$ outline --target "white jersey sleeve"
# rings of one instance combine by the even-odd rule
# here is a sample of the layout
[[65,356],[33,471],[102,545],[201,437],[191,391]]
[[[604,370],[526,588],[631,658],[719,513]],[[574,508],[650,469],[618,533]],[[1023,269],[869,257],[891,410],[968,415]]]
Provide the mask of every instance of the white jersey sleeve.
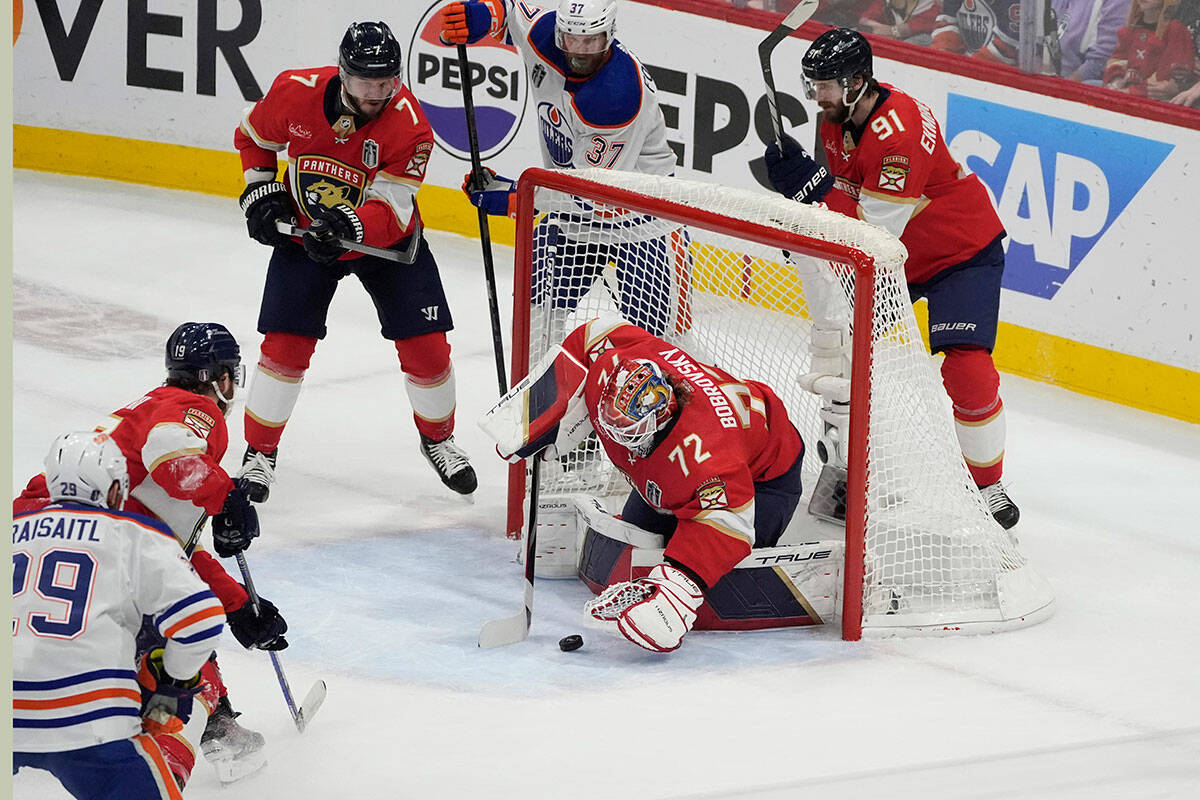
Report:
[[139,734],[141,696],[136,677],[136,635],[147,615],[168,639],[167,670],[177,677],[189,677],[197,672],[212,651],[224,626],[222,606],[192,569],[173,534],[162,522],[138,515],[76,505],[57,505],[13,519],[14,608],[13,627],[13,748],[22,752],[53,752],[84,748]]
[[513,0],[504,0],[503,28],[507,41],[517,47],[526,65],[531,92],[535,99],[544,165],[549,168],[603,168],[672,176],[677,160],[666,139],[666,126],[653,80],[636,57],[615,40],[608,60],[592,75],[582,80],[570,76],[565,55],[554,42],[556,12]]

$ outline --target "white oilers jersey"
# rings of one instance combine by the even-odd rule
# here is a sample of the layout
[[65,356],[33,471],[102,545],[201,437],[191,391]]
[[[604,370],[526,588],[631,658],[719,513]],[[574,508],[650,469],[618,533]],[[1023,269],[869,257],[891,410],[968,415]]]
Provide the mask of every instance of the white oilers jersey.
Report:
[[173,534],[162,522],[136,514],[62,503],[13,517],[13,750],[21,752],[61,752],[133,737],[141,731],[141,695],[136,677],[135,640],[145,614],[152,616],[159,632],[168,639],[164,658],[167,671],[178,678],[194,675],[206,661],[222,631],[225,619],[221,604],[194,571]]
[[676,157],[667,142],[665,120],[658,103],[655,85],[641,63],[615,40],[608,60],[590,78],[571,79],[564,54],[555,44],[555,12],[514,0],[503,0],[505,40],[518,48],[527,67],[530,89],[536,105],[540,146],[545,167],[552,169],[602,168],[672,176],[676,165]]

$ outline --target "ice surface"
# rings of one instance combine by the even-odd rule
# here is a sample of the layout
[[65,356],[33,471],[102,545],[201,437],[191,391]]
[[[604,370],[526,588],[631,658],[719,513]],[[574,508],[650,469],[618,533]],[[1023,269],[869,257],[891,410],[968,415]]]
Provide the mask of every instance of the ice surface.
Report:
[[[1200,797],[1200,531],[1195,511],[1200,479],[1200,428],[1004,375],[1009,431],[1006,483],[1022,510],[1021,547],[1058,592],[1056,616],[1039,626],[995,636],[843,643],[834,630],[691,634],[678,653],[662,657],[582,628],[578,609],[590,594],[576,581],[538,581],[531,638],[508,648],[481,652],[474,644],[481,622],[520,610],[523,573],[503,532],[505,468],[474,425],[498,389],[478,241],[430,231],[458,328],[452,334],[459,400],[457,439],[472,457],[481,479],[474,506],[444,490],[420,454],[393,348],[381,338],[370,301],[352,277],[343,283],[280,451],[277,482],[261,515],[264,533],[246,554],[259,590],[281,608],[292,627],[282,661],[298,697],[319,677],[330,684],[326,705],[302,737],[291,724],[267,657],[225,640],[221,664],[243,722],[268,738],[269,765],[255,777],[223,790],[202,758],[184,796],[198,800],[326,798],[789,798],[798,797],[1101,798]],[[161,381],[164,337],[182,320],[218,320],[232,328],[251,367],[257,356],[256,316],[268,250],[248,239],[234,201],[99,181],[15,173],[13,492],[34,472],[56,433],[90,426]],[[25,770],[13,779],[16,798],[51,800],[67,796],[48,775]],[[504,329],[508,337],[511,250],[496,248]],[[242,452],[240,410],[230,418],[231,445],[224,466],[235,471]],[[587,644],[576,653],[559,652],[557,639],[582,630]]]

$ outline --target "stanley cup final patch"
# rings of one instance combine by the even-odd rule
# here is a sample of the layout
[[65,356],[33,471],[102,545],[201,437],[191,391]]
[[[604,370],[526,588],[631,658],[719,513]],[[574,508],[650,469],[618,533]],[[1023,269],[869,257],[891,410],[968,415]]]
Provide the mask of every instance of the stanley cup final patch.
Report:
[[707,510],[728,508],[728,503],[725,482],[717,476],[704,481],[696,490],[696,496],[702,509]]
[[908,157],[903,155],[890,155],[883,158],[878,183],[878,188],[895,192],[903,192],[905,187],[906,179],[910,169],[910,163]]

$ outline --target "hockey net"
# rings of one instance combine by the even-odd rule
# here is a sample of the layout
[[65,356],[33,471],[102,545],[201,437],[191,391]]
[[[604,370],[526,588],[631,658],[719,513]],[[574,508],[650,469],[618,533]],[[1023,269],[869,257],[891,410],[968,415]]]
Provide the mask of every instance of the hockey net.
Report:
[[[604,170],[565,172],[529,169],[520,178],[514,283],[513,382],[578,324],[598,314],[613,311],[733,375],[765,382],[782,398],[807,447],[801,515],[823,469],[817,450],[845,454],[845,557],[842,620],[843,636],[992,631],[1034,623],[1050,613],[1053,593],[989,513],[966,468],[952,426],[951,410],[919,332],[902,274],[907,252],[893,235],[855,219],[774,196],[670,178]],[[540,496],[580,493],[624,497],[631,489],[592,439],[541,471]],[[831,400],[804,389],[797,380],[813,368],[814,333],[842,330],[850,389],[848,432],[828,424]],[[522,464],[510,471],[508,535],[520,536],[528,476]]]

